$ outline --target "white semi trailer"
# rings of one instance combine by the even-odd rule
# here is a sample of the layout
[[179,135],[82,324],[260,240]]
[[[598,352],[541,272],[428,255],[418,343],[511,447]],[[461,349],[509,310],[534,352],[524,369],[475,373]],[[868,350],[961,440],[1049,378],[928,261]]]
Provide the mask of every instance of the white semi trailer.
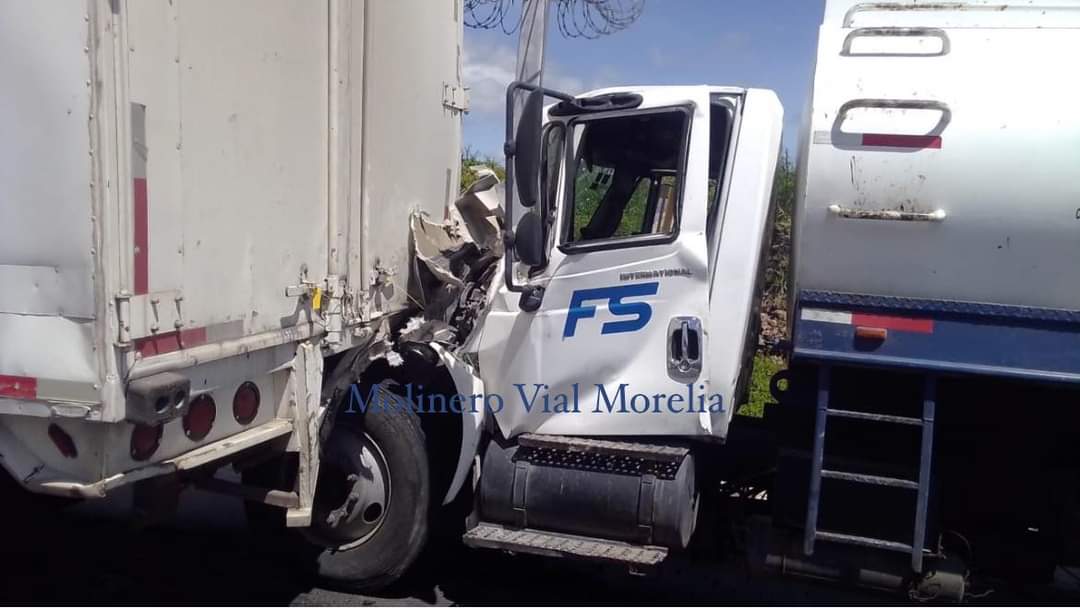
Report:
[[[325,547],[323,573],[351,580],[388,580],[412,561],[423,541],[423,526],[403,535],[428,513],[423,435],[413,418],[364,427],[324,424],[337,385],[389,351],[390,332],[412,301],[411,214],[443,218],[458,194],[462,113],[466,108],[461,75],[462,11],[461,1],[393,0],[123,2],[88,0],[80,2],[5,2],[0,9],[0,125],[0,443],[0,460],[7,475],[32,492],[71,497],[99,497],[132,482],[144,490],[197,479],[206,487],[277,505],[310,541]],[[285,490],[267,492],[212,477],[214,470],[231,462],[242,468],[279,453],[289,455],[298,471]],[[320,496],[357,473],[380,480],[362,502],[330,523]],[[338,454],[320,478],[320,448]],[[152,504],[170,492],[136,491]],[[5,490],[4,501],[15,502],[18,490]]]

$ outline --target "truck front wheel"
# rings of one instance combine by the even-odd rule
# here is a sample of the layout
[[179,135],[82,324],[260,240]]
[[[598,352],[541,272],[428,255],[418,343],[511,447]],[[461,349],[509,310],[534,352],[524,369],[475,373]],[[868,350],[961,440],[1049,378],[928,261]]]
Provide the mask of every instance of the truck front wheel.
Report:
[[[430,485],[425,439],[419,420],[412,408],[399,407],[341,413],[323,448],[311,526],[301,530],[300,537],[316,552],[315,563],[319,577],[354,590],[371,590],[385,587],[400,578],[416,560],[427,539]],[[244,472],[245,484],[280,487],[282,466],[269,464]],[[249,522],[257,527],[264,527],[270,520],[266,505],[252,504],[248,510]],[[273,517],[273,525],[283,525],[283,513],[279,510]],[[376,390],[387,391],[381,384]],[[404,403],[399,395],[397,403]]]

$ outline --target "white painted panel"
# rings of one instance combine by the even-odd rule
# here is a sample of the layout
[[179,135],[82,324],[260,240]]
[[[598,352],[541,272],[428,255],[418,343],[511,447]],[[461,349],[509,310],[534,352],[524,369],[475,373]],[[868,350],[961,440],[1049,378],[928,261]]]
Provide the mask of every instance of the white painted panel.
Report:
[[0,372],[9,375],[76,382],[91,384],[97,382],[97,372],[96,361],[92,355],[94,351],[92,323],[53,316],[37,316],[0,314]]
[[[3,136],[0,140],[0,265],[55,266],[65,273],[91,274],[90,174],[88,117],[89,113],[89,60],[83,50],[87,42],[88,27],[78,7],[48,3],[3,3],[0,9],[0,78],[5,84],[0,89],[0,122],[3,126]],[[77,311],[89,317],[93,312],[91,289],[84,288],[70,295]]]
[[[32,478],[33,483],[61,479],[86,483],[99,480],[102,470],[102,458],[109,448],[104,442],[108,429],[114,426],[73,420],[54,420],[25,416],[4,416],[0,421],[0,440],[5,449],[5,455],[11,455],[13,462],[4,462],[19,479]],[[66,458],[57,449],[49,437],[48,429],[51,424],[56,424],[73,438],[79,454],[79,458]]]
[[[732,397],[723,417],[714,418],[714,433],[724,437],[738,404],[736,391],[746,358],[746,337],[757,320],[752,318],[758,305],[756,288],[767,251],[764,240],[771,237],[767,230],[774,177],[781,144],[784,112],[777,95],[771,90],[748,89],[744,101],[744,108],[738,132],[732,134],[737,140],[715,262],[715,269],[710,293],[708,318],[704,321],[709,339],[707,344],[714,389]],[[756,338],[749,342],[749,348],[756,344]]]
[[95,313],[93,265],[90,136],[90,59],[85,50],[89,35],[85,5],[78,3],[0,2],[0,111],[0,310],[0,374],[6,374],[94,382],[98,376],[90,322]]
[[[840,53],[848,31],[829,21],[821,29],[809,136],[803,151],[805,186],[797,207],[796,278],[799,288],[1072,309],[1080,307],[1080,185],[1075,178],[1080,164],[1080,122],[1074,109],[1080,96],[1080,80],[1063,76],[1061,59],[1080,53],[1078,30],[1058,28],[946,29],[950,52],[941,56],[844,57]],[[929,100],[948,108],[947,120],[940,130],[940,148],[888,148],[857,145],[861,133],[912,134],[927,129],[918,111],[875,110],[837,132],[837,113],[847,101],[865,99]],[[891,210],[938,214],[940,221],[857,220],[828,213],[830,205],[869,211]]]
[[146,105],[150,292],[178,290],[183,294],[182,317],[187,328],[241,320],[248,335],[298,323],[297,299],[285,296],[285,287],[299,283],[302,267],[311,281],[321,281],[326,274],[327,236],[327,3],[282,0],[222,2],[197,0],[180,3],[135,3],[128,16],[132,102]]
[[49,315],[76,318],[92,318],[92,310],[88,309],[87,292],[92,295],[93,277],[85,272],[75,272],[59,265],[14,265],[0,264],[0,284],[3,288],[0,292],[0,314],[7,313],[18,315]]
[[[182,147],[182,124],[180,78],[182,69],[179,33],[179,3],[159,2],[130,2],[125,5],[127,10],[129,90],[130,102],[144,107],[146,164],[145,172],[148,188],[148,225],[151,231],[148,253],[149,292],[181,288],[184,265],[184,183],[181,169]],[[201,128],[194,117],[186,126],[191,129]]]
[[366,2],[363,134],[363,208],[366,215],[363,248],[369,253],[364,262],[369,272],[375,265],[396,270],[388,301],[379,303],[385,309],[403,306],[408,254],[408,210],[420,209],[441,220],[448,205],[457,195],[460,165],[461,111],[444,106],[444,85],[460,86],[460,47],[462,32],[460,0],[399,0],[392,2]]

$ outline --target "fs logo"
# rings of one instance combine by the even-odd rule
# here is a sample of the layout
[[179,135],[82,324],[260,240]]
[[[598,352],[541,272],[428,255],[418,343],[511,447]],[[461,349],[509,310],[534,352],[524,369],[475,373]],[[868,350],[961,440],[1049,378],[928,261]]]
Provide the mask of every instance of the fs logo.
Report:
[[563,339],[575,336],[578,320],[595,317],[596,306],[587,303],[604,300],[608,301],[608,310],[615,316],[634,316],[637,318],[607,322],[602,325],[601,335],[637,331],[647,325],[652,315],[652,308],[647,302],[623,302],[624,298],[638,297],[655,295],[658,291],[659,282],[652,282],[610,287],[579,290],[574,291],[571,297],[563,335]]

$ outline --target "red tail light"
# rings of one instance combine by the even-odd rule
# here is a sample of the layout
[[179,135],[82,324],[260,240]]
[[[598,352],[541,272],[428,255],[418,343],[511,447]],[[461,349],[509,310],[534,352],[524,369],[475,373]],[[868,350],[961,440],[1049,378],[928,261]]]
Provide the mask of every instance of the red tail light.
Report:
[[140,424],[136,424],[132,430],[131,441],[131,456],[134,460],[141,461],[148,460],[159,447],[163,431],[163,427],[161,424],[152,426]]
[[200,441],[208,435],[216,418],[216,405],[212,397],[207,393],[194,399],[189,405],[188,410],[182,420],[184,431],[187,437],[193,441]]
[[234,396],[233,405],[233,412],[235,420],[242,425],[250,424],[256,418],[260,404],[260,394],[256,385],[249,381],[242,384],[237,390]]

